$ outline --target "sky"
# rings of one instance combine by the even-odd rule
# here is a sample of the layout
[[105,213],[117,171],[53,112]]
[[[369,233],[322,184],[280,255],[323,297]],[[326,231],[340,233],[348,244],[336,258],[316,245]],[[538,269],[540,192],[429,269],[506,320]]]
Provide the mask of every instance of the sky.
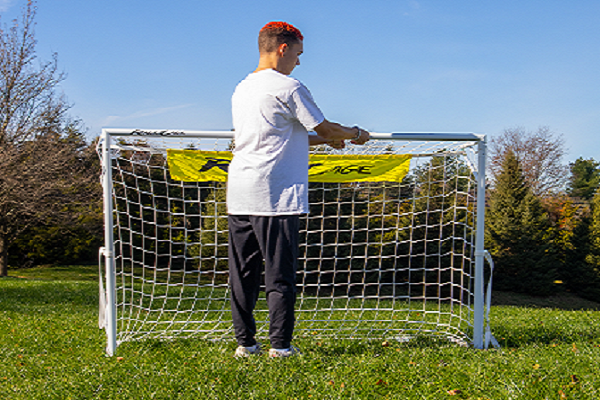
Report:
[[[189,0],[38,0],[36,20],[39,59],[48,60],[56,52],[60,69],[68,75],[59,87],[72,106],[71,115],[84,121],[89,139],[99,135],[103,127],[156,129],[231,130],[230,97],[238,82],[257,67],[257,33],[268,21],[286,21],[300,28],[305,38],[301,63],[291,75],[305,83],[328,120],[358,126],[374,132],[473,132],[495,137],[506,129],[521,128],[532,132],[544,126],[564,138],[567,150],[566,163],[579,157],[600,159],[600,0],[309,0],[305,1]],[[26,0],[0,0],[0,23],[5,26],[20,15]]]

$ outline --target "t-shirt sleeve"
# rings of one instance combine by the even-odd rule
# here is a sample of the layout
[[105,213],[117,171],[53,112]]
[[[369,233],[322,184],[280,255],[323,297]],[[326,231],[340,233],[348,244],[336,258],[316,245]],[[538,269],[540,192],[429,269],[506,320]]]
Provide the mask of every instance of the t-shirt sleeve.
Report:
[[300,85],[297,89],[292,92],[288,104],[293,114],[298,120],[308,131],[312,131],[317,126],[323,122],[325,118],[323,114],[315,102],[309,90],[304,85]]

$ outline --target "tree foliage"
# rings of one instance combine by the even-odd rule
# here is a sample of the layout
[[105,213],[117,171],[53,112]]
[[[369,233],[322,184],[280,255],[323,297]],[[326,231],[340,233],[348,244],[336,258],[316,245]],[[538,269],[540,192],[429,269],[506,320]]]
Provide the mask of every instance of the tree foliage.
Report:
[[534,195],[544,197],[560,191],[564,188],[568,175],[568,168],[561,162],[566,151],[562,135],[555,134],[547,127],[540,127],[536,132],[531,132],[519,127],[512,129],[507,129],[499,136],[492,138],[490,149],[490,168],[493,180],[497,180],[498,176],[503,170],[503,164],[508,152],[512,152],[518,160],[525,178]]
[[544,206],[549,214],[552,225],[552,234],[555,250],[560,264],[558,272],[559,281],[564,289],[579,296],[594,300],[600,300],[600,278],[587,260],[590,249],[590,226],[591,220],[589,204],[574,201],[574,199],[563,194],[552,198],[544,199]]
[[[474,249],[475,203],[472,188],[474,183],[472,173],[464,160],[459,157],[450,155],[436,155],[414,170],[412,178],[413,191],[409,193],[410,200],[403,204],[405,208],[402,213],[398,223],[397,244],[398,265],[402,267],[396,281],[410,282],[411,295],[420,296],[451,297],[459,297],[467,295],[451,283],[464,279],[463,273],[469,273],[469,266],[464,261],[472,257]],[[409,272],[409,267],[417,270]]]
[[600,184],[600,162],[598,162],[593,159],[584,159],[580,156],[577,160],[569,165],[571,174],[569,178],[567,189],[567,194],[572,197],[576,197],[586,200],[591,200]]
[[93,150],[85,143],[82,124],[68,115],[69,106],[57,90],[57,86],[65,77],[58,70],[55,54],[50,62],[39,62],[35,50],[36,44],[34,28],[35,7],[30,1],[24,10],[20,23],[15,20],[11,28],[0,28],[0,86],[1,90],[0,107],[0,275],[7,275],[9,247],[22,233],[36,226],[57,223],[67,225],[78,220],[86,208],[99,200],[96,163]]
[[589,231],[590,237],[590,249],[586,260],[591,266],[598,282],[600,279],[600,189],[598,189],[595,194],[592,201],[592,217]]
[[557,278],[558,261],[553,248],[549,220],[540,200],[535,196],[525,176],[515,153],[509,150],[505,154],[503,162],[497,172],[496,185],[490,197],[486,228],[486,246],[496,261],[495,286],[500,289],[540,295],[550,294],[554,289],[554,282]]

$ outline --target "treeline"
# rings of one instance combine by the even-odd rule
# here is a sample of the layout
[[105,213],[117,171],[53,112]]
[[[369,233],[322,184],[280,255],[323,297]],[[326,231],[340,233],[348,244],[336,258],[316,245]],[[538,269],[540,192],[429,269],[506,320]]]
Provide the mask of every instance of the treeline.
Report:
[[55,53],[50,61],[38,60],[34,30],[35,5],[28,1],[20,20],[14,20],[11,27],[0,26],[0,156],[0,276],[6,275],[9,263],[14,266],[61,262],[72,262],[90,258],[101,228],[100,206],[99,165],[93,145],[86,144],[82,122],[69,116],[70,106],[58,89],[65,76],[59,70]]
[[567,166],[561,163],[564,147],[561,135],[553,135],[548,128],[541,128],[536,132],[528,132],[521,128],[506,131],[492,142],[491,172],[491,187],[488,193],[488,208],[486,220],[486,248],[491,252],[496,264],[494,279],[494,288],[538,295],[547,295],[564,290],[592,300],[600,301],[600,167],[600,163],[592,159],[579,158]]
[[[70,106],[57,89],[64,76],[58,69],[55,55],[49,63],[38,60],[35,50],[34,21],[36,7],[29,1],[20,20],[7,29],[0,28],[0,84],[3,91],[0,100],[0,275],[7,275],[9,265],[13,268],[47,264],[67,264],[95,261],[102,242],[103,223],[99,160],[93,143],[86,144],[84,124],[68,115]],[[580,158],[567,166],[563,162],[565,150],[562,138],[544,127],[532,132],[518,128],[507,130],[490,141],[489,186],[487,195],[486,246],[496,262],[495,288],[540,295],[566,290],[600,302],[600,161]],[[395,188],[376,189],[365,186],[358,198],[351,198],[353,191],[326,190],[322,196],[337,198],[314,199],[310,214],[327,215],[324,220],[307,219],[306,257],[311,260],[325,257],[338,261],[348,254],[369,255],[382,260],[373,269],[374,279],[399,273],[385,270],[389,257],[410,252],[405,247],[426,255],[431,244],[442,254],[466,252],[469,241],[445,240],[446,237],[465,238],[473,232],[443,232],[450,226],[443,223],[449,219],[471,221],[461,226],[472,226],[473,204],[469,198],[449,199],[446,184],[458,189],[465,185],[468,168],[457,161],[445,160],[444,169],[434,164],[442,159],[433,157],[426,169],[413,171],[409,178],[414,180]],[[198,199],[209,200],[196,213],[196,220],[166,217],[170,221],[154,221],[154,225],[169,226],[167,230],[147,231],[158,245],[176,248],[179,242],[189,255],[221,259],[226,249],[218,244],[225,240],[224,191],[193,188]],[[418,210],[441,210],[413,213],[417,221],[392,221],[391,212],[401,213],[408,203],[391,201],[412,195],[431,172],[439,175],[425,189],[429,195],[420,197],[411,206]],[[361,249],[343,244],[351,237],[365,243],[386,243]],[[449,201],[461,205],[453,211],[432,203]],[[442,231],[427,229],[441,220]],[[450,196],[460,196],[468,191],[460,189]],[[191,247],[184,244],[191,241],[199,244]],[[376,214],[381,216],[366,218],[362,215]],[[322,263],[320,273],[328,270]],[[139,217],[145,213],[140,205]],[[192,207],[189,202],[179,207]],[[332,246],[323,246],[330,239]],[[354,260],[348,269],[354,270]]]

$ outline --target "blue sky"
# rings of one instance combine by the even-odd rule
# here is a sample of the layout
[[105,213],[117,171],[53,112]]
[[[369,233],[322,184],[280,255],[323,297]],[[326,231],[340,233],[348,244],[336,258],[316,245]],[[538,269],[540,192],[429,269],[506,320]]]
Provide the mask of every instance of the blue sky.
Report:
[[[52,52],[58,53],[59,65],[68,75],[61,87],[72,106],[72,115],[81,118],[89,130],[89,138],[98,135],[102,127],[158,128],[207,130],[231,128],[230,97],[237,83],[256,67],[257,55],[256,35],[268,20],[285,20],[299,27],[305,36],[305,53],[293,75],[307,85],[328,119],[349,125],[357,124],[376,132],[425,131],[462,131],[497,135],[506,128],[522,127],[532,131],[543,125],[564,136],[569,152],[565,162],[581,157],[600,159],[600,0],[438,0],[288,1],[117,0],[39,0],[36,31],[40,58],[48,60]],[[1,23],[5,25],[18,16],[26,0],[0,0]]]

